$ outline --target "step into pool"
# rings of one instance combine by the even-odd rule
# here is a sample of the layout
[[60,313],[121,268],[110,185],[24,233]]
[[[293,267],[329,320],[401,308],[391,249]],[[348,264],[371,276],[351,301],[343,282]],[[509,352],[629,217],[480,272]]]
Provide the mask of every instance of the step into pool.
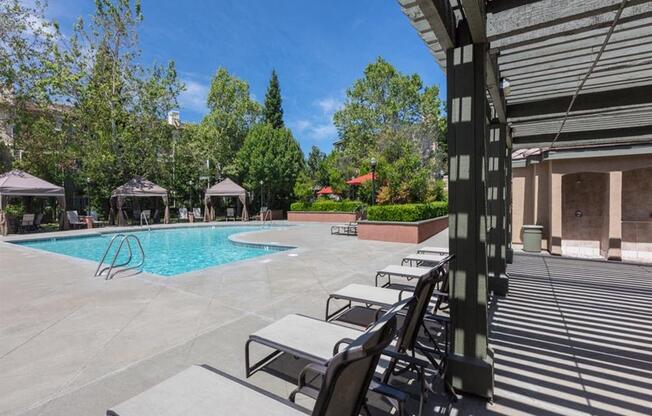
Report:
[[[145,260],[142,271],[162,276],[173,276],[214,266],[221,265],[287,250],[294,248],[275,245],[259,245],[235,243],[228,238],[239,233],[269,230],[269,227],[243,226],[206,226],[200,227],[171,228],[148,231],[127,231],[127,233],[136,235],[141,241],[145,254]],[[15,244],[64,255],[99,262],[115,232],[88,236],[53,238],[15,242]],[[118,258],[119,262],[128,259],[124,248]],[[109,262],[114,256],[117,244],[106,257]],[[138,260],[138,250],[134,248],[134,260]]]

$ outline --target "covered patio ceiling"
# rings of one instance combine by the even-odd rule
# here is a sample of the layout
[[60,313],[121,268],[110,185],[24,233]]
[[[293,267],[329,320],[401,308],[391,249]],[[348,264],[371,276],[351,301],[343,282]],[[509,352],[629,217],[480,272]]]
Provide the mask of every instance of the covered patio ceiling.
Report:
[[[489,43],[486,75],[488,92],[494,117],[509,124],[513,148],[581,146],[646,143],[652,142],[652,11],[652,0],[587,0],[583,1],[527,0],[399,0],[402,9],[444,71],[446,67],[446,53],[455,43],[455,27],[460,20],[466,18],[474,43]],[[501,79],[508,79],[511,92],[505,95],[501,86]]]

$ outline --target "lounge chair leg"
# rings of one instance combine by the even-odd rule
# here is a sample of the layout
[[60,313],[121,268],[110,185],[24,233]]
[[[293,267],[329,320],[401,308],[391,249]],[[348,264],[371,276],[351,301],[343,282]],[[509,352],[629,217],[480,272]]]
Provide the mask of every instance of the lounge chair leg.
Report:
[[337,310],[331,314],[329,314],[330,301],[337,298],[335,298],[331,296],[330,295],[327,301],[325,317],[325,321],[329,321],[334,317],[338,315],[342,312],[352,307],[352,304],[350,300],[348,304]]
[[245,342],[245,362],[246,370],[245,368],[246,378],[248,378],[276,357],[282,353],[282,351],[276,350],[252,365],[250,365],[250,343],[255,340],[250,339]]

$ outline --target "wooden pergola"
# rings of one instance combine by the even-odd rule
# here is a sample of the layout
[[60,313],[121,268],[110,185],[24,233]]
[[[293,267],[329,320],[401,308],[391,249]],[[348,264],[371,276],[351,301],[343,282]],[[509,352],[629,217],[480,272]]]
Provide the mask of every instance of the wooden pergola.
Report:
[[[488,343],[487,306],[490,292],[504,296],[509,288],[506,264],[510,257],[511,229],[511,151],[518,148],[580,146],[621,146],[652,142],[652,0],[399,0],[401,8],[447,75],[447,99],[449,171],[450,250],[457,255],[451,266],[451,321],[453,338],[446,379],[457,389],[489,398],[493,398],[493,359]],[[561,186],[561,176],[551,175],[551,187]]]

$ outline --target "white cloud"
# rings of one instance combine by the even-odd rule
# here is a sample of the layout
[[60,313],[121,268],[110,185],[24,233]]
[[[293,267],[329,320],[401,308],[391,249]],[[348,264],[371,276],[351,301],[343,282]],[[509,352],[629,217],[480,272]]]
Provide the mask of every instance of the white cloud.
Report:
[[333,139],[337,134],[336,128],[331,122],[317,123],[303,119],[291,123],[291,127],[300,134],[302,134],[311,139],[319,141],[326,139]]
[[331,123],[322,124],[318,125],[312,127],[311,131],[314,138],[318,140],[329,139],[334,139],[337,133],[335,126]]
[[320,107],[322,111],[325,115],[331,115],[342,107],[343,103],[339,100],[332,97],[327,97],[320,100],[316,101],[316,105]]
[[304,132],[312,127],[312,123],[310,121],[306,120],[298,120],[298,121],[291,123],[292,127],[300,133]]
[[208,85],[200,83],[196,81],[186,79],[181,81],[185,82],[186,89],[179,95],[179,103],[182,110],[185,109],[200,113],[206,113],[207,109],[206,102],[209,89]]

